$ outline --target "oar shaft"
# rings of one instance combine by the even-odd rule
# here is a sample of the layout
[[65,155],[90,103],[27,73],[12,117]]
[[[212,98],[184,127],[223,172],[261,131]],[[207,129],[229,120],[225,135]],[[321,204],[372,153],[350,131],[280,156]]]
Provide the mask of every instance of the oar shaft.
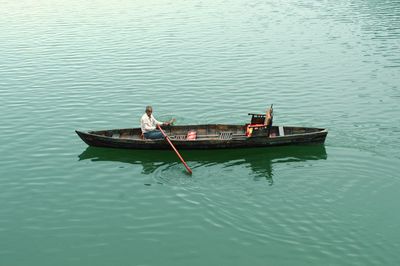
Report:
[[159,130],[160,130],[167,141],[173,149],[174,150],[176,154],[184,165],[187,170],[190,173],[188,174],[192,174],[192,170],[190,168],[184,160],[178,151],[170,140],[169,138],[163,130],[158,124],[157,126]]

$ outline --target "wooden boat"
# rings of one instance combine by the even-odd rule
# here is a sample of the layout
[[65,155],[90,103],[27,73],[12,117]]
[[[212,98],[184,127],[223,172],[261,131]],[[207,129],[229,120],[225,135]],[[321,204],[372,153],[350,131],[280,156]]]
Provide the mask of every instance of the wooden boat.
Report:
[[[324,143],[326,137],[328,132],[323,128],[300,127],[290,126],[280,126],[264,125],[265,115],[259,114],[248,114],[252,116],[251,123],[243,125],[225,124],[186,125],[168,126],[162,127],[177,149],[211,149],[244,148],[265,147],[314,143]],[[143,138],[142,133],[140,128],[128,128],[126,129],[118,129],[91,131],[85,132],[76,130],[76,132],[83,141],[90,146],[132,149],[172,149],[165,139],[152,140]],[[193,132],[195,132],[195,138],[193,138]]]

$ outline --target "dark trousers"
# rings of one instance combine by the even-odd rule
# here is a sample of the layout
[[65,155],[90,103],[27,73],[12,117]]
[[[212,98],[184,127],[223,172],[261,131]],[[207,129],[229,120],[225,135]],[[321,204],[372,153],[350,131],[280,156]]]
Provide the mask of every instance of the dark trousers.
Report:
[[162,139],[164,137],[161,131],[159,130],[154,130],[144,133],[144,137],[147,139]]

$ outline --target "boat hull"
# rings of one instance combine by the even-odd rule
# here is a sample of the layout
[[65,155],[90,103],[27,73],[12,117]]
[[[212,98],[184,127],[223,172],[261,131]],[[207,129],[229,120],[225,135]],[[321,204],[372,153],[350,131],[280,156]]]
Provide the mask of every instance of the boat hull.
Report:
[[[171,140],[177,149],[187,150],[206,149],[222,149],[245,148],[267,147],[315,143],[324,143],[328,132],[326,129],[316,128],[292,127],[272,127],[272,132],[270,136],[261,133],[250,137],[245,136],[245,126],[235,125],[189,125],[185,126],[172,126],[165,129],[168,136],[171,136]],[[128,149],[161,150],[172,148],[164,139],[155,140],[143,139],[140,136],[140,128],[134,128],[132,129],[118,129],[86,132],[80,131],[76,131],[79,137],[89,146]],[[189,130],[196,130],[201,133],[206,133],[194,140],[190,140],[179,138],[175,138],[175,135],[184,133]],[[221,138],[222,134],[217,134],[228,130],[230,134],[228,138]],[[280,131],[288,133],[280,135]]]

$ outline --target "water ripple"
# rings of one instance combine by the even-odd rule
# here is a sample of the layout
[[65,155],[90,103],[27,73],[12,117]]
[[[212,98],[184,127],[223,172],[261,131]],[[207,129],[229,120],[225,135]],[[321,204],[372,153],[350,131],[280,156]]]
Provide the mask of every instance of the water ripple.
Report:
[[[397,206],[400,117],[399,101],[399,4],[395,1],[330,1],[326,2],[238,1],[112,1],[107,3],[75,1],[7,1],[1,1],[0,18],[0,145],[2,149],[0,164],[0,231],[2,236],[1,263],[7,265],[24,264],[55,265],[55,258],[62,258],[65,264],[124,265],[133,261],[138,264],[204,264],[203,257],[222,265],[264,265],[266,260],[279,265],[347,264],[352,265],[392,265],[398,262]],[[183,154],[194,172],[190,177],[172,152],[82,151],[86,146],[74,135],[74,130],[136,127],[145,105],[152,104],[159,119],[177,118],[177,124],[228,123],[244,123],[248,121],[247,112],[263,112],[272,102],[275,107],[274,123],[329,128],[326,151],[309,156],[305,148],[241,153],[237,151]]]

